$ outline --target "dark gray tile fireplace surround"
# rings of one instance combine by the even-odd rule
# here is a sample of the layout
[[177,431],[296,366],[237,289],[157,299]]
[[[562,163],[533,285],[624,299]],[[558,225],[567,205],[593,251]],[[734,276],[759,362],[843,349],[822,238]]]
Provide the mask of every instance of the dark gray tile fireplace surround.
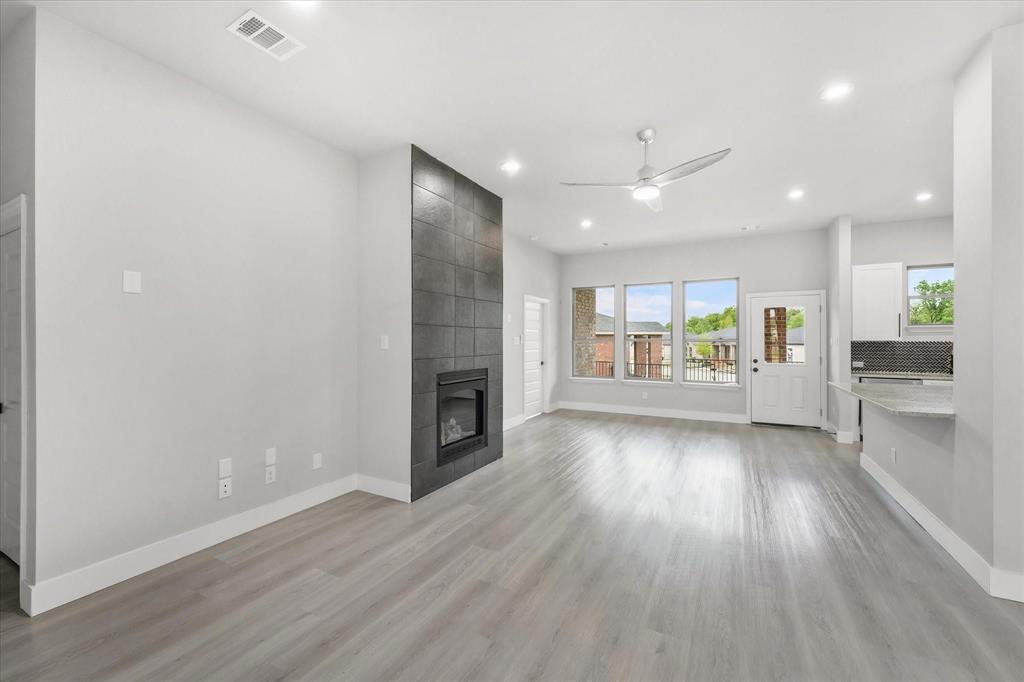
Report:
[[[502,457],[502,321],[503,317],[502,200],[413,145],[412,150],[412,280],[413,350],[411,496],[414,501]],[[487,446],[438,467],[437,460],[438,439],[436,394],[438,373],[486,368],[488,380],[487,401]]]

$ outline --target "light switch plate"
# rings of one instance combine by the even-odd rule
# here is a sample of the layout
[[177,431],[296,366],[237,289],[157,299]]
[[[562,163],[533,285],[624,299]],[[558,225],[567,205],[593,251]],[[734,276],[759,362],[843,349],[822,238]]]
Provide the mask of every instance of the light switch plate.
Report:
[[389,336],[385,334],[380,336],[379,341],[379,346],[381,350],[389,350]]
[[322,466],[322,453],[316,452],[318,453],[313,453],[312,460],[312,469],[320,469]]
[[218,484],[219,490],[219,499],[223,499],[232,495],[232,478],[228,477],[229,478],[220,479]]
[[267,466],[265,470],[265,484],[272,484],[276,482],[276,466]]
[[277,461],[277,456],[276,447],[272,447],[265,450],[265,466],[269,466],[276,465]]
[[142,287],[141,272],[137,271],[124,270],[122,277],[122,289],[123,293],[140,294],[142,293]]
[[517,345],[521,345],[521,337],[517,335],[518,336],[514,336],[513,341],[514,345],[519,346]]
[[232,458],[223,458],[218,460],[218,478],[223,479],[232,476]]

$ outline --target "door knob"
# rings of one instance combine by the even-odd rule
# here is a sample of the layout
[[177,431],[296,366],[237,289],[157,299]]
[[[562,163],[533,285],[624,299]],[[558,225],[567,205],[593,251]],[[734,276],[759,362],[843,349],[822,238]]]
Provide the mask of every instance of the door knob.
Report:
[[758,367],[757,369],[756,367],[751,370],[756,373],[757,371],[758,373]]
[[758,359],[755,358],[751,361],[756,364],[757,362],[758,364]]

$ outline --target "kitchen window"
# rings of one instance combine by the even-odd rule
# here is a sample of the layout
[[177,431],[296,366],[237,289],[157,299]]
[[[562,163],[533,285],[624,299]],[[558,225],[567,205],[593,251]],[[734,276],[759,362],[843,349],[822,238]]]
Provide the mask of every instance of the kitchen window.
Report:
[[907,268],[907,319],[909,327],[949,326],[954,324],[954,268],[952,264],[945,265],[913,266]]

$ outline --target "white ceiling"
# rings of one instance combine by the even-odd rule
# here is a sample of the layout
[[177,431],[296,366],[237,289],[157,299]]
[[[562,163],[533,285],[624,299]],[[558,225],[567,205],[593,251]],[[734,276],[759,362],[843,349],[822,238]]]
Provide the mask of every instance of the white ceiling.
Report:
[[[322,1],[307,10],[292,2],[81,1],[36,3],[329,143],[361,156],[412,141],[506,198],[506,227],[562,254],[592,250],[605,240],[614,248],[740,235],[739,227],[758,223],[763,232],[819,228],[839,214],[851,214],[860,223],[944,215],[952,212],[952,90],[955,73],[991,30],[1024,19],[1021,2],[548,3],[534,2],[367,3]],[[663,214],[654,214],[623,191],[560,187],[559,180],[629,180],[641,164],[634,132],[647,125],[659,129],[651,164],[664,168],[726,146],[734,148],[728,159],[665,190]],[[306,51],[281,64],[229,35],[223,27],[251,7],[307,44]],[[826,103],[817,98],[820,87],[841,78],[857,86],[846,103]],[[507,179],[496,167],[512,155],[524,164],[519,176]],[[784,195],[796,184],[806,188],[806,199],[792,203]],[[912,197],[922,188],[934,192],[933,202],[919,206]],[[595,221],[590,232],[578,229],[584,216]]]

